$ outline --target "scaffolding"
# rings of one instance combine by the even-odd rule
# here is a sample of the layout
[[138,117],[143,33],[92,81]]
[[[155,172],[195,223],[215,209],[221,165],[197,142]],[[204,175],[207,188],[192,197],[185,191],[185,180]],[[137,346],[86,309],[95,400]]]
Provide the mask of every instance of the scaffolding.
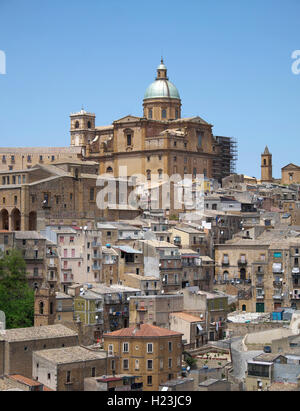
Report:
[[236,164],[238,156],[237,141],[234,137],[215,136],[217,142],[220,149],[220,154],[213,161],[213,178],[221,182],[223,178],[232,174],[236,174]]

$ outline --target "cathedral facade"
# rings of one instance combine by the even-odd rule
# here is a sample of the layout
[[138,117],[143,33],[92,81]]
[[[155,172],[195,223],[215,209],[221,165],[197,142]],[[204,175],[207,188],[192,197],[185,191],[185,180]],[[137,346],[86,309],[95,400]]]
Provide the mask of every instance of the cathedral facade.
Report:
[[150,181],[155,174],[159,180],[164,175],[170,176],[175,174],[192,176],[201,175],[219,180],[234,171],[235,153],[233,139],[224,137],[214,137],[212,130],[213,126],[198,116],[181,118],[181,99],[178,91],[174,84],[169,81],[165,64],[161,59],[155,80],[146,90],[143,102],[143,117],[138,117],[129,115],[115,121],[111,125],[99,127],[95,125],[95,114],[82,110],[78,113],[71,114],[71,147],[82,147],[83,159],[97,161],[100,165],[99,174],[111,173],[114,177],[120,177],[120,169],[126,167],[128,177],[137,174],[144,175]]

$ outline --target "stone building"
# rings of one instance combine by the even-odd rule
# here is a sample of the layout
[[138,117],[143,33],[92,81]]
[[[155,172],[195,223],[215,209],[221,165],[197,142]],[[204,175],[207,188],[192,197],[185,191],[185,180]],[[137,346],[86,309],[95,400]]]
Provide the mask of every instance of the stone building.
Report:
[[293,184],[300,184],[300,167],[292,163],[290,163],[282,168],[281,171],[281,183],[284,184],[288,185]]
[[225,282],[237,279],[242,284],[245,280],[252,285],[247,286],[251,292],[246,300],[241,303],[241,308],[246,311],[259,312],[271,312],[282,307],[291,307],[299,308],[300,278],[300,256],[299,252],[300,248],[298,233],[290,228],[285,227],[269,230],[258,236],[241,239],[239,238],[230,241],[223,245],[216,245],[216,278],[223,278]]
[[50,288],[48,284],[44,284],[44,285],[35,291],[34,306],[34,326],[37,327],[47,325],[52,325],[55,323],[56,309],[56,295],[55,290]]
[[181,256],[178,247],[173,244],[166,242],[154,240],[141,240],[137,243],[144,257],[144,276],[155,277],[161,281],[163,292],[172,292],[177,291],[181,288],[182,278],[182,269]]
[[108,368],[107,353],[103,351],[94,351],[90,349],[79,346],[67,347],[33,352],[32,365],[33,378],[55,391],[83,391],[85,378],[105,375],[106,373],[112,374],[112,370]]
[[[218,174],[213,162],[218,160],[222,154],[223,140],[219,140],[212,135],[212,125],[198,117],[181,118],[181,100],[178,90],[169,80],[167,76],[167,69],[162,60],[157,70],[157,75],[155,80],[146,90],[143,103],[143,117],[127,116],[114,122],[109,126],[95,127],[95,114],[82,111],[71,115],[71,146],[84,146],[85,158],[98,161],[100,165],[100,173],[110,173],[116,177],[119,176],[119,169],[123,166],[127,167],[127,175],[139,174],[147,176],[148,181],[154,175],[191,174],[202,174],[212,177]],[[231,162],[235,161],[232,157]]]
[[[24,328],[6,330],[5,333],[0,335],[0,375],[20,374],[31,379],[32,375],[32,356],[34,351],[56,348],[73,346],[78,345],[78,333],[62,325],[49,325],[45,326]],[[1,362],[3,358],[4,360],[1,369]]]
[[184,347],[185,350],[190,349],[195,349],[206,344],[208,340],[205,320],[203,317],[192,315],[188,313],[184,312],[176,312],[170,314],[170,329],[175,331],[179,331],[183,333],[183,337]]
[[104,348],[110,355],[119,357],[120,361],[118,373],[133,375],[137,377],[137,382],[143,382],[143,391],[157,391],[159,386],[166,381],[174,379],[181,375],[182,347],[182,333],[169,330],[148,324],[139,324],[139,325],[123,329],[110,333],[104,334]]
[[0,147],[0,171],[4,171],[27,170],[38,164],[54,164],[58,161],[75,161],[79,159],[81,155],[81,147],[36,147],[12,148]]
[[169,317],[170,313],[178,312],[182,311],[184,307],[183,296],[179,294],[173,294],[167,295],[159,294],[161,295],[138,296],[130,297],[130,301],[129,306],[130,314],[129,316],[130,324],[128,325],[133,326],[139,323],[145,323],[160,326],[158,327],[170,328],[170,324]]

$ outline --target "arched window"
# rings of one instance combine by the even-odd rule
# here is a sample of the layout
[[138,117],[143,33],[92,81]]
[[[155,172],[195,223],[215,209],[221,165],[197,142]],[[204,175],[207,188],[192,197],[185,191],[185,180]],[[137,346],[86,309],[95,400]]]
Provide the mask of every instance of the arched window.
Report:
[[110,167],[107,167],[106,172],[108,173],[112,173],[113,171],[112,167],[108,166]]
[[75,128],[78,129],[79,127],[79,121],[76,121],[75,124]]
[[162,119],[166,119],[167,115],[167,113],[166,109],[162,109]]
[[265,167],[267,163],[266,164],[266,159],[265,160],[264,158],[263,163]]
[[44,313],[44,303],[41,301],[39,304],[39,312],[42,316]]
[[91,127],[91,122],[89,120],[87,124],[88,129],[92,128]]
[[163,171],[164,170],[160,169],[158,171],[158,178],[161,180],[163,176]]
[[151,119],[152,119],[153,115],[153,113],[152,109],[149,109],[148,112],[148,118]]
[[148,170],[146,171],[147,175],[147,180],[151,180],[151,170]]

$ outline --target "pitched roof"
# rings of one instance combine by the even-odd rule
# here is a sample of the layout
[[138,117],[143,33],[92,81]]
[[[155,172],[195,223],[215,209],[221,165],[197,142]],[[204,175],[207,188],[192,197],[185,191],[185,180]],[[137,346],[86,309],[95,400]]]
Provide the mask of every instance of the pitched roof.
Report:
[[198,322],[202,322],[204,321],[203,317],[202,320],[199,316],[195,316],[188,313],[182,312],[173,312],[175,313],[171,313],[171,315],[179,318],[183,320],[191,323]]
[[141,324],[139,328],[135,327],[124,328],[113,332],[104,334],[104,338],[107,337],[158,337],[179,336],[184,334],[178,332],[159,327],[149,324]]

